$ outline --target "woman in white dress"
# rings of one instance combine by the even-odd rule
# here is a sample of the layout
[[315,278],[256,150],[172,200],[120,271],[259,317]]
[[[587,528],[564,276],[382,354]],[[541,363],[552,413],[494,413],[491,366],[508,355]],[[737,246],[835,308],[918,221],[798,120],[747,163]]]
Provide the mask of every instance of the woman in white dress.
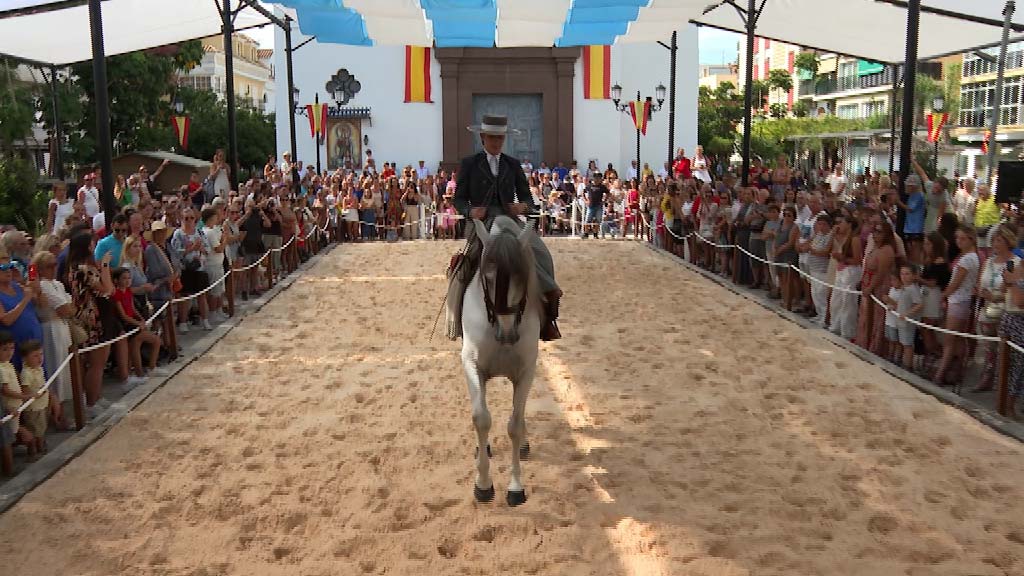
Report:
[[[68,321],[75,313],[74,305],[62,282],[56,280],[57,266],[57,259],[51,251],[41,251],[34,256],[32,262],[38,272],[41,291],[45,296],[45,306],[37,306],[36,311],[43,328],[44,362],[45,371],[47,375],[53,374],[68,355],[72,342]],[[49,390],[58,401],[50,403],[50,408],[58,428],[63,430],[72,428],[65,415],[65,410],[70,408],[73,398],[69,365],[62,370]]]
[[47,231],[53,234],[60,234],[65,225],[66,219],[74,213],[74,199],[68,198],[66,184],[58,181],[53,185],[53,197],[49,202],[48,208]]
[[216,196],[223,198],[227,202],[230,190],[229,168],[225,160],[225,153],[223,149],[217,149],[214,156],[210,169],[210,178],[212,178],[214,183],[214,192]]
[[703,147],[697,144],[696,148],[695,155],[691,162],[691,170],[693,177],[702,181],[707,184],[711,184],[711,177],[708,168],[708,163],[703,151]]

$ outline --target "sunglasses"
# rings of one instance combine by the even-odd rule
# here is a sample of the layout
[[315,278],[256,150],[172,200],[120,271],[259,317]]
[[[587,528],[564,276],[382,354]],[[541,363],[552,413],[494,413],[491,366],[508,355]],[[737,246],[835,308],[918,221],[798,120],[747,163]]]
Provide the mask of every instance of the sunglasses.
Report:
[[15,263],[11,262],[9,262],[4,264],[0,264],[0,271],[6,271],[14,269],[17,267]]
[[129,229],[125,228],[118,228],[116,227],[112,229],[114,233],[127,233]]

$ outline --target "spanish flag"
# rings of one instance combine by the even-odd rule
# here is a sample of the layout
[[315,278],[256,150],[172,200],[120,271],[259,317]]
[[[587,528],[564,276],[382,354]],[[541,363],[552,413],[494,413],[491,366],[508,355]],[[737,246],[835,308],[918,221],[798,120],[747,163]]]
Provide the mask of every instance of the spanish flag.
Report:
[[610,99],[610,65],[611,45],[589,45],[583,47],[583,73],[584,99]]
[[328,105],[320,102],[306,105],[307,115],[309,119],[311,132],[311,137],[317,137],[325,134],[326,124]]
[[631,116],[635,126],[643,135],[646,135],[647,122],[650,111],[650,101],[641,100],[639,101],[634,101],[629,103]]
[[405,81],[405,103],[432,103],[431,94],[431,48],[406,45]]
[[990,139],[991,137],[991,131],[987,129],[984,133],[982,142],[981,147],[981,152],[987,154],[988,152]]
[[176,135],[179,144],[182,150],[187,150],[190,122],[190,118],[187,116],[172,116],[171,119]]
[[928,132],[928,142],[937,142],[941,135],[941,130],[948,120],[948,113],[935,113],[933,112],[927,116]]

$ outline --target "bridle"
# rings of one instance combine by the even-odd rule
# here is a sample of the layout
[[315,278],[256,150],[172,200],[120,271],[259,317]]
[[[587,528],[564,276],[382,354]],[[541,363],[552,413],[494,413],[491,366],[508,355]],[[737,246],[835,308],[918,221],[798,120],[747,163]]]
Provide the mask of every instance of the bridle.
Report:
[[510,284],[510,274],[506,271],[500,270],[496,272],[495,287],[497,301],[501,303],[500,309],[491,297],[485,273],[481,270],[479,275],[484,297],[484,301],[489,324],[493,326],[497,321],[497,316],[515,313],[515,326],[519,327],[527,305],[527,291],[523,290],[523,295],[514,309],[507,307],[508,292]]

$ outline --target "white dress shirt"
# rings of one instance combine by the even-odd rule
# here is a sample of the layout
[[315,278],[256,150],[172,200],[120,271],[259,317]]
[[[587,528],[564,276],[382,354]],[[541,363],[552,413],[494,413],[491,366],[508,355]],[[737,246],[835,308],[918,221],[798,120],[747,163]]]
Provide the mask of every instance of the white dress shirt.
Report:
[[498,173],[500,155],[494,155],[485,152],[493,177],[498,175]]

